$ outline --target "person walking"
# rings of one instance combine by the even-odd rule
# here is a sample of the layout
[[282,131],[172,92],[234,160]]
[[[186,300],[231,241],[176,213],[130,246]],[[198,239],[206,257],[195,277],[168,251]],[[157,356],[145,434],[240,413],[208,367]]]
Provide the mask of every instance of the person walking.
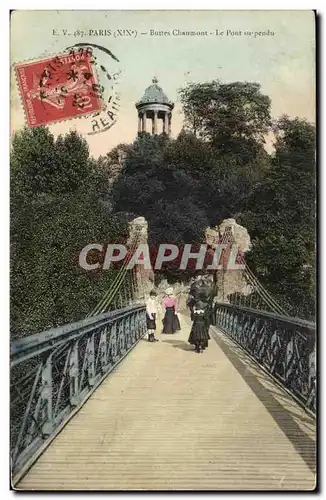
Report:
[[163,304],[165,311],[163,322],[163,332],[161,333],[168,334],[172,334],[179,330],[180,330],[180,324],[179,319],[177,315],[177,299],[173,295],[173,288],[169,287],[165,292],[165,296],[163,300]]
[[210,328],[207,326],[206,313],[206,304],[201,301],[197,301],[193,308],[193,322],[190,334],[188,340],[189,343],[195,346],[196,353],[201,353],[204,349],[208,347],[208,341],[210,338],[208,330]]
[[156,295],[157,295],[155,291],[151,291],[148,299],[146,303],[146,322],[148,333],[148,341],[151,342],[155,342],[159,340],[155,337],[156,326],[157,304],[156,299]]
[[190,311],[191,315],[191,319],[193,322],[193,309],[197,301],[201,301],[205,306],[205,319],[208,331],[209,329],[209,325],[213,323],[212,319],[213,313],[213,305],[214,290],[212,281],[209,276],[198,275],[191,283],[189,292],[188,296],[187,305]]

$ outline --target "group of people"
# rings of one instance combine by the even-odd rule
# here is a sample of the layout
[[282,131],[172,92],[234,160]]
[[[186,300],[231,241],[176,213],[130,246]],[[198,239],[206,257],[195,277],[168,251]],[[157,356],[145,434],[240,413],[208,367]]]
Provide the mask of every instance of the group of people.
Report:
[[[191,331],[188,340],[189,344],[194,345],[196,353],[201,353],[208,347],[209,333],[209,327],[211,322],[212,292],[212,287],[210,283],[199,277],[193,280],[190,286],[187,303],[191,315],[192,325]],[[171,287],[165,291],[165,296],[162,303],[164,308],[163,327],[162,334],[172,334],[180,330],[180,324],[178,316],[178,302],[173,292],[173,288]],[[153,342],[158,341],[155,335],[156,328],[157,308],[157,295],[155,291],[152,291],[146,304],[146,316],[148,335],[148,341]]]
[[[180,330],[180,324],[178,316],[178,303],[176,298],[173,293],[173,288],[171,287],[165,291],[165,296],[163,300],[164,315],[163,320],[163,327],[162,334],[172,334]],[[157,307],[157,295],[155,291],[151,291],[148,299],[146,305],[146,316],[148,335],[148,340],[152,342],[159,341],[155,336],[156,327]]]

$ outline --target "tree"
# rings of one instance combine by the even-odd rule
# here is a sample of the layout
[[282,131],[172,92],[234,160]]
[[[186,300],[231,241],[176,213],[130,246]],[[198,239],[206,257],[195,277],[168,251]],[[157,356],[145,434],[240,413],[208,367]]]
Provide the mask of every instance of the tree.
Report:
[[96,162],[90,158],[86,141],[74,131],[56,140],[45,127],[21,130],[14,138],[12,147],[11,190],[11,334],[13,339],[49,328],[84,318],[102,297],[113,277],[114,271],[86,271],[79,266],[78,257],[83,247],[92,242],[104,244],[109,240],[116,241],[118,237],[127,237],[127,224],[120,217],[111,215],[102,199],[102,174],[96,167]]
[[134,143],[126,157],[122,174],[113,187],[113,197],[115,201],[115,209],[119,211],[133,212],[138,215],[142,215],[150,221],[153,216],[153,207],[155,203],[161,200],[166,201],[172,201],[188,196],[190,192],[194,192],[198,184],[195,179],[184,170],[169,157],[166,157],[166,151],[169,146],[169,142],[167,138],[163,136],[151,136],[148,134],[142,134]]
[[109,152],[104,156],[100,156],[97,161],[98,168],[100,169],[107,178],[110,185],[120,176],[122,171],[125,158],[128,153],[130,149],[130,145],[122,143],[115,147]]
[[[260,179],[267,163],[267,153],[263,150],[259,158],[260,163],[257,168],[253,168],[253,163],[238,163],[237,158],[221,154],[215,145],[196,136],[191,132],[183,130],[175,140],[170,140],[164,136],[152,136],[148,134],[141,134],[129,149],[120,176],[113,185],[114,210],[132,213],[136,216],[143,215],[149,223],[149,237],[151,245],[155,247],[161,243],[176,243],[181,249],[187,242],[198,246],[203,242],[205,229],[210,225],[215,225],[224,218],[232,216],[240,210],[244,210],[247,198],[256,182]],[[175,263],[169,263],[164,272],[173,274],[176,279],[181,277]],[[184,278],[187,273],[181,273]]]
[[[235,82],[226,84],[216,81],[207,83],[191,84],[180,90],[181,100],[185,117],[186,126],[197,138],[196,148],[202,151],[201,157],[206,157],[198,171],[202,176],[203,199],[205,199],[210,223],[215,225],[218,221],[231,216],[244,209],[248,198],[257,183],[261,182],[268,173],[269,165],[269,156],[264,148],[265,136],[271,125],[270,106],[270,98],[261,93],[259,83]],[[192,154],[194,148],[190,149]]]
[[[57,160],[54,179],[57,183],[57,186],[60,193],[72,192],[80,188],[81,185],[86,185],[89,181],[91,184],[91,177],[93,173],[90,162],[89,151],[89,147],[87,141],[83,138],[75,131],[72,131],[64,136],[59,136],[56,141],[55,148],[57,155]],[[57,190],[55,185],[53,190]]]
[[12,144],[11,161],[12,184],[17,185],[17,189],[28,196],[40,195],[48,193],[52,194],[59,194],[73,192],[83,184],[86,185],[92,173],[90,166],[89,149],[87,142],[73,130],[65,136],[59,136],[56,140],[46,127],[37,127],[30,129],[26,127],[23,131],[18,131],[13,138]]
[[53,191],[56,177],[57,154],[54,138],[47,128],[43,127],[28,128],[26,127],[22,130],[17,132],[14,136],[12,141],[11,158],[11,188],[15,190],[15,195],[33,196],[34,193],[45,193]]
[[218,81],[213,81],[208,83],[190,84],[179,90],[187,127],[196,135],[215,144],[222,151],[227,152],[234,151],[234,144],[241,144],[242,148],[238,147],[235,153],[240,154],[245,145],[255,148],[256,143],[264,143],[264,138],[271,125],[270,108],[270,98],[260,93],[260,84],[245,82],[235,82],[224,84]]
[[167,278],[172,281],[178,280],[185,281],[194,274],[195,267],[189,264],[185,270],[181,270],[179,267],[185,244],[193,244],[193,251],[197,251],[200,244],[204,242],[204,234],[208,224],[208,220],[205,211],[199,208],[189,196],[181,199],[176,199],[172,201],[158,200],[153,207],[153,213],[155,216],[151,218],[151,222],[149,236],[149,243],[151,248],[157,250],[160,244],[165,243],[173,244],[178,246],[179,252],[178,257],[173,261],[163,264],[161,272],[157,272],[158,276]]
[[282,117],[278,122],[275,130],[277,137],[269,175],[265,182],[258,186],[248,202],[248,210],[243,215],[242,222],[247,228],[253,239],[253,249],[247,258],[259,278],[279,301],[284,303],[290,314],[313,318],[315,313],[315,169],[315,128],[305,120]]
[[[276,123],[274,130],[276,135],[275,154],[269,156],[264,147],[265,137],[271,126],[270,99],[261,93],[259,84],[244,82],[222,83],[214,81],[209,83],[190,84],[180,91],[185,118],[185,127],[175,140],[142,133],[130,147],[120,177],[113,186],[115,209],[145,216],[149,223],[149,235],[152,245],[173,242],[182,247],[186,242],[198,246],[202,241],[205,228],[229,217],[235,218],[248,229],[253,241],[253,250],[247,257],[251,266],[266,287],[290,314],[313,317],[314,312],[315,238],[314,224],[315,202],[315,188],[313,180],[315,169],[315,132],[313,127],[303,120],[283,118]],[[175,264],[171,263],[163,271],[176,279],[181,277]]]
[[[202,206],[200,193],[201,183],[200,177],[183,156],[183,149],[180,145],[164,136],[151,136],[147,134],[143,134],[135,140],[126,157],[122,174],[113,187],[114,208],[116,211],[131,212],[136,216],[144,216],[149,223],[149,242],[152,248],[157,248],[160,243],[171,243],[183,248],[185,243],[201,243],[208,223],[205,211]],[[171,263],[165,270],[170,279],[184,278],[185,274],[178,271],[176,264]]]

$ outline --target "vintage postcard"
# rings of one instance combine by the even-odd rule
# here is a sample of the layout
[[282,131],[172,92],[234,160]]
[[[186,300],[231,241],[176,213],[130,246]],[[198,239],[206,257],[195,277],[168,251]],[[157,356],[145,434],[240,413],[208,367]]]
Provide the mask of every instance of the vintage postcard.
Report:
[[316,463],[316,38],[316,13],[308,10],[172,11],[19,10],[11,12],[10,60],[11,70],[10,200],[11,220],[11,285],[10,390],[11,488],[24,491],[311,491],[317,488]]

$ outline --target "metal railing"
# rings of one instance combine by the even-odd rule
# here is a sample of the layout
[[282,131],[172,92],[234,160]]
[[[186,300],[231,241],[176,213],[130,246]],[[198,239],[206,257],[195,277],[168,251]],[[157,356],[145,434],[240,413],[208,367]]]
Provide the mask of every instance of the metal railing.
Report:
[[116,311],[110,312],[24,338],[11,344],[11,455],[13,476],[20,473],[26,464],[32,461],[46,442],[51,440],[60,426],[81,406],[107,375],[135,345],[146,332],[145,309],[144,305],[132,305]]
[[213,320],[216,325],[233,340],[237,343],[288,391],[307,410],[315,415],[316,409],[316,359],[315,336],[315,324],[298,318],[292,318],[271,313],[223,303],[216,303],[214,307]]

